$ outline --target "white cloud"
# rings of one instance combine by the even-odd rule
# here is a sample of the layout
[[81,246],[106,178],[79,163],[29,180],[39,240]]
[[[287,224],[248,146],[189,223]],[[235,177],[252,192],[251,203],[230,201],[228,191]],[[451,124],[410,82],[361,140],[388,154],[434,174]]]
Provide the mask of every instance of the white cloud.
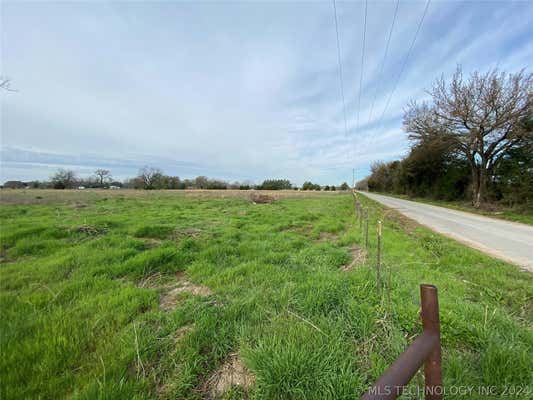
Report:
[[[333,13],[330,2],[210,3],[26,3],[2,2],[2,73],[10,76],[20,92],[2,95],[2,154],[15,154],[8,160],[2,159],[2,179],[46,178],[57,165],[72,165],[84,174],[99,164],[117,169],[116,175],[133,175],[142,164],[155,164],[169,173],[187,176],[202,174],[220,178],[260,180],[269,177],[286,177],[298,183],[309,179],[327,183],[350,180],[352,166],[367,172],[371,161],[401,156],[409,146],[401,129],[402,109],[410,98],[420,98],[437,75],[450,73],[460,61],[467,71],[499,65],[513,71],[527,66],[533,52],[531,20],[533,8],[529,3],[437,2],[432,4],[410,60],[385,115],[381,115],[424,7],[424,2],[401,2],[387,62],[382,76],[378,76],[395,2],[369,2],[363,87],[359,127],[356,131],[361,55],[363,2],[338,2],[349,134],[345,135],[338,77]],[[373,94],[377,94],[372,120],[368,120]]]

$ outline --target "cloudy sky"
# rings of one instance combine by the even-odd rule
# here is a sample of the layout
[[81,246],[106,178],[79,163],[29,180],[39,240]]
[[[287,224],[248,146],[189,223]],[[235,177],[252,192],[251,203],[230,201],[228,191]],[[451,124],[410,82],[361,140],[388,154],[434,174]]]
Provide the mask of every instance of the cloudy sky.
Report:
[[[409,144],[401,127],[403,109],[410,99],[420,99],[437,76],[449,76],[460,63],[465,71],[498,67],[512,72],[528,67],[533,55],[533,2],[432,1],[404,70],[402,66],[425,9],[426,2],[400,0],[386,60],[386,45],[397,1],[367,1],[367,24],[364,30],[365,2],[337,1],[337,7],[347,122],[345,133],[339,75],[334,14],[332,1],[204,2],[101,2],[1,2],[1,75],[9,77],[16,92],[1,92],[1,179],[46,179],[59,167],[72,168],[84,177],[99,167],[109,168],[117,179],[133,175],[144,165],[157,166],[169,174],[187,177],[202,175],[230,180],[260,181],[265,178],[287,178],[299,184],[308,179],[324,184],[351,181],[352,167],[361,178],[374,160],[387,160],[404,155]],[[366,39],[362,64],[363,35]]]

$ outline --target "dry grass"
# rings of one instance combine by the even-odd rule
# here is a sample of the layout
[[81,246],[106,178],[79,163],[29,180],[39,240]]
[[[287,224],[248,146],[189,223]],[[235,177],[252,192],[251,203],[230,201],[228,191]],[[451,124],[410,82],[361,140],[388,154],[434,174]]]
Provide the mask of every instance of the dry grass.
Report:
[[271,196],[258,193],[252,193],[254,194],[250,195],[250,199],[253,203],[260,204],[270,204],[274,202],[275,198]]
[[179,240],[186,237],[192,238],[196,238],[200,236],[204,231],[204,230],[198,228],[190,227],[192,228],[181,229],[183,230],[177,229],[172,235],[174,240]]
[[120,198],[127,198],[154,199],[178,197],[213,198],[240,198],[248,200],[251,195],[259,194],[271,197],[275,199],[302,197],[313,197],[325,195],[332,195],[346,193],[341,191],[329,192],[285,190],[275,191],[264,190],[259,191],[253,190],[203,190],[199,189],[183,190],[155,190],[151,191],[130,189],[112,190],[96,189],[74,190],[32,189],[0,189],[0,205],[33,204],[71,203],[73,207],[78,208],[87,201]]
[[319,233],[318,242],[324,242],[335,243],[338,239],[338,235],[334,233],[324,231]]
[[366,262],[366,259],[367,253],[365,249],[356,245],[354,245],[349,248],[349,251],[352,256],[352,261],[348,264],[341,267],[342,272],[347,272],[353,269],[354,267],[362,265]]
[[88,236],[95,236],[106,233],[108,229],[96,227],[88,224],[83,224],[79,226],[78,226],[73,229],[73,231],[84,234]]

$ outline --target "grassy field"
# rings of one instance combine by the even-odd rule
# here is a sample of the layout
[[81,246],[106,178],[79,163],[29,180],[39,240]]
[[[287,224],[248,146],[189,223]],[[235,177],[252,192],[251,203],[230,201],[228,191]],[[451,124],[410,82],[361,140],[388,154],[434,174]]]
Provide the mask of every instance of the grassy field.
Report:
[[414,198],[404,195],[399,195],[387,193],[382,193],[383,195],[395,197],[408,200],[420,202],[437,206],[445,207],[462,211],[474,213],[490,217],[496,218],[533,225],[533,208],[524,206],[515,208],[511,208],[494,205],[486,205],[482,208],[478,209],[473,207],[470,202],[464,201],[454,201],[432,200],[424,198]]
[[[80,399],[214,399],[356,399],[420,332],[418,284],[431,282],[439,287],[440,294],[445,386],[494,386],[499,393],[491,398],[509,398],[503,392],[511,387],[523,390],[513,398],[531,398],[533,339],[533,277],[515,267],[491,258],[426,230],[364,198],[370,213],[371,234],[369,252],[365,252],[362,232],[354,218],[351,194],[283,195],[273,204],[254,204],[239,194],[216,198],[207,193],[148,192],[53,192],[54,199],[35,191],[2,193],[1,222],[1,351],[0,366],[1,398]],[[378,291],[374,272],[376,219],[383,219],[385,281],[390,289]],[[445,398],[488,398],[474,393],[465,397],[450,395]],[[27,196],[25,201],[16,202],[12,196]],[[420,374],[412,384],[422,384]]]

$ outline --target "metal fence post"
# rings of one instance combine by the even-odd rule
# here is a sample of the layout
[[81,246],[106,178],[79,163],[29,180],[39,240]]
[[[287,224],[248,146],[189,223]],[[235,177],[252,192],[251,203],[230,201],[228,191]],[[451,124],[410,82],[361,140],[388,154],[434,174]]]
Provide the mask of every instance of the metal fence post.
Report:
[[437,336],[438,340],[438,344],[429,355],[425,363],[425,400],[441,400],[443,393],[442,379],[441,360],[440,327],[438,297],[437,288],[432,285],[424,284],[420,286],[421,300],[421,313],[423,328],[424,331]]
[[362,396],[362,400],[393,400],[400,396],[407,385],[422,365],[425,364],[425,400],[441,400],[443,396],[441,361],[440,328],[437,289],[434,285],[423,284],[420,288],[421,294],[421,312],[423,331],[413,342],[381,376],[373,386]]

